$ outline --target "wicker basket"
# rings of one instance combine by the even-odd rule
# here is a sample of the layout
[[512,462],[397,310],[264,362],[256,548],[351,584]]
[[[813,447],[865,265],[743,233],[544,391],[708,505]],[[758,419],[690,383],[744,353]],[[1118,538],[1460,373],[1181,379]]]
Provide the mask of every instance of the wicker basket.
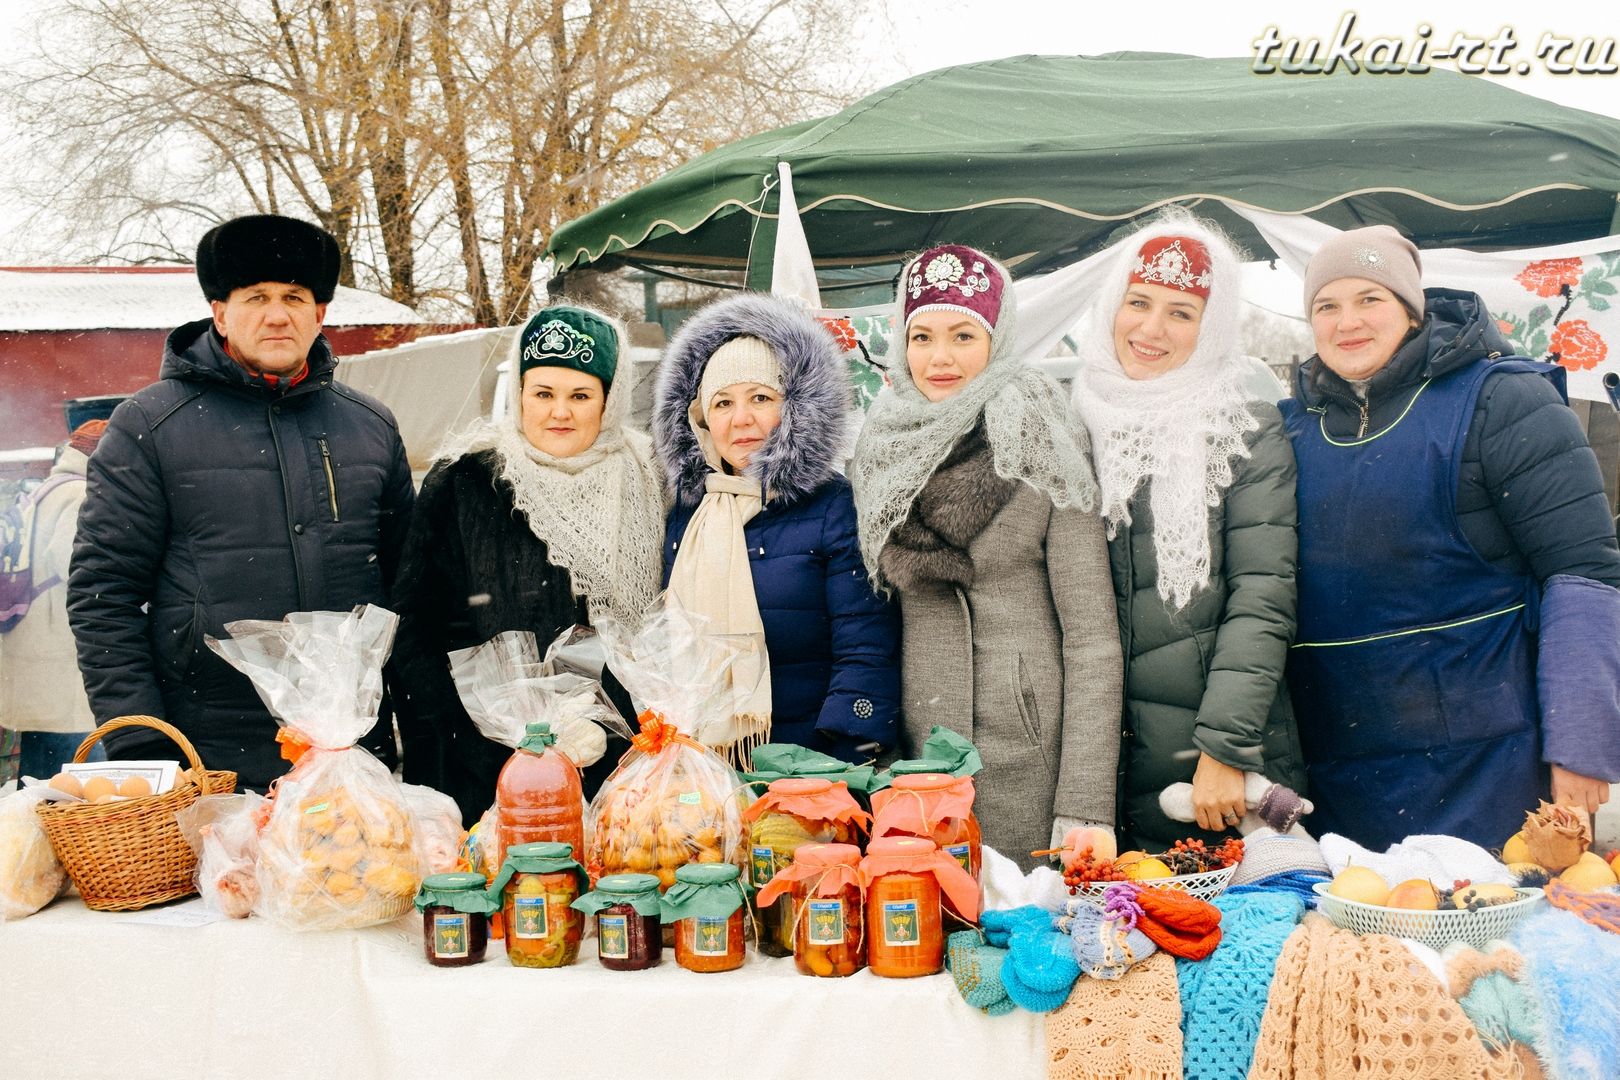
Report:
[[1518,922],[1541,906],[1543,893],[1540,888],[1517,888],[1521,900],[1470,910],[1462,909],[1420,910],[1383,907],[1337,897],[1327,891],[1331,883],[1321,881],[1312,887],[1319,898],[1319,909],[1335,926],[1361,934],[1381,934],[1412,939],[1438,950],[1456,940],[1482,950],[1491,940],[1505,937]]
[[228,771],[205,771],[191,743],[173,726],[150,716],[127,716],[110,720],[85,737],[73,760],[83,763],[93,746],[108,733],[128,727],[147,727],[162,733],[179,745],[202,787],[183,774],[168,793],[92,805],[69,802],[42,802],[37,809],[43,828],[57,856],[88,907],[95,910],[134,910],[195,894],[194,875],[197,857],[181,833],[174,814],[194,803],[202,794],[227,793],[235,788],[236,774]]
[[[1203,873],[1163,878],[1153,878],[1134,881],[1130,884],[1161,889],[1171,889],[1186,892],[1198,899],[1209,901],[1219,895],[1226,889],[1237,869],[1235,865]],[[1079,886],[1071,895],[1099,905],[1103,904],[1107,888],[1117,882],[1107,882]]]

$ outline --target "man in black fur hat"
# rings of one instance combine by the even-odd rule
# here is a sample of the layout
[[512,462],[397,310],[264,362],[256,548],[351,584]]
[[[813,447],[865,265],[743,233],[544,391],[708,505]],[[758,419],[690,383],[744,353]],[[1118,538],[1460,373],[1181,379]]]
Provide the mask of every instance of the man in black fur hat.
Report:
[[[335,360],[320,330],[339,275],[340,253],[333,237],[315,225],[274,214],[230,220],[206,233],[197,250],[197,273],[213,314],[173,330],[167,341],[158,380],[119,405],[91,462],[70,573],[68,611],[95,720],[137,713],[165,718],[191,740],[207,768],[235,770],[243,787],[261,790],[288,767],[275,745],[276,725],[249,682],[206,647],[205,636],[224,637],[224,623],[241,619],[278,620],[293,611],[336,610],[388,602],[387,590],[414,498],[410,472],[395,420],[382,403],[334,381]],[[113,758],[174,758],[175,746],[143,729],[126,729],[103,741]],[[386,718],[362,745],[391,760],[392,742]]]

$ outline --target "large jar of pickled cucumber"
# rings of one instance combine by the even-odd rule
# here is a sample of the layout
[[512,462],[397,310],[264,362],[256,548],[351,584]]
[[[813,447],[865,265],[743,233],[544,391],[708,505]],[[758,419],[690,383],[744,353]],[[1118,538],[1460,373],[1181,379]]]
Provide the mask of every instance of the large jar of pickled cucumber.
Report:
[[[853,799],[845,783],[811,778],[788,778],[772,782],[764,794],[743,813],[749,829],[749,863],[753,887],[762,889],[781,870],[790,865],[798,848],[808,843],[855,843],[870,826],[870,818]],[[770,904],[755,904],[757,944],[762,953],[773,956],[792,955],[791,901],[785,894]]]
[[588,886],[585,870],[574,858],[571,844],[554,842],[538,842],[507,847],[505,862],[490,888],[491,896],[500,896],[508,960],[512,965],[533,968],[551,968],[571,965],[577,960],[585,916],[572,906]]

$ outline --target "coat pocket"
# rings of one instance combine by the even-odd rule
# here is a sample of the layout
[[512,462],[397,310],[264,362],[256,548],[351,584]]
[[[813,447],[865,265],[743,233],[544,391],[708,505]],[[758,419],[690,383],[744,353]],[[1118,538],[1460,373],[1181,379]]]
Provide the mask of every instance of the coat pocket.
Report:
[[1017,659],[1017,677],[1013,695],[1016,707],[1027,741],[1038,754],[1049,778],[1056,775],[1043,740],[1038,704],[1033,684],[1028,675],[1022,656]]

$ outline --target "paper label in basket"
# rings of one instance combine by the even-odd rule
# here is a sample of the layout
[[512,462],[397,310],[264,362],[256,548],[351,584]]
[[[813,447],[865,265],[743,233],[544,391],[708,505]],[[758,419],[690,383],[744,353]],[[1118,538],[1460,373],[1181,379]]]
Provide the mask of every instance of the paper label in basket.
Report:
[[687,805],[701,805],[702,798],[700,792],[696,791],[682,793],[678,795],[677,800],[680,804]]
[[512,932],[515,939],[539,939],[548,937],[548,912],[545,896],[514,897],[514,927]]
[[434,915],[433,922],[434,955],[440,959],[453,959],[467,957],[469,953],[468,915],[460,912]]
[[845,935],[844,905],[841,900],[812,900],[808,901],[807,921],[808,925],[808,943],[815,946],[842,945]]
[[914,899],[882,902],[883,941],[888,946],[914,946],[919,944],[918,902]]
[[599,914],[598,919],[598,948],[599,956],[606,959],[625,960],[629,959],[628,936],[628,917],[623,914]]
[[62,771],[77,778],[81,783],[95,776],[103,776],[117,784],[132,776],[139,776],[147,780],[151,786],[153,794],[164,794],[172,789],[179,770],[179,763],[175,761],[147,760],[124,760],[108,762],[86,763],[64,763]]
[[728,949],[728,930],[729,916],[712,917],[699,915],[692,918],[693,938],[693,951],[696,956],[726,956]]
[[753,883],[756,887],[767,885],[775,873],[774,850],[769,846],[756,846],[751,849],[751,859],[753,874]]

